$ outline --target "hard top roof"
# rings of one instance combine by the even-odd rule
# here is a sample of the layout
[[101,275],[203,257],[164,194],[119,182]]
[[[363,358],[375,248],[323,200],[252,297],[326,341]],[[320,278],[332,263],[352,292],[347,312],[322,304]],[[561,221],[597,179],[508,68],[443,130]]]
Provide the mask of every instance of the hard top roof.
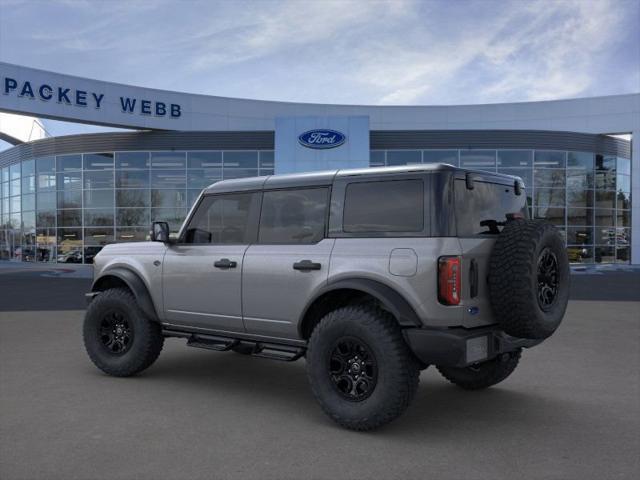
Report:
[[204,194],[267,189],[271,189],[308,186],[310,187],[331,185],[336,178],[360,176],[369,176],[373,177],[397,174],[442,171],[456,172],[462,177],[467,173],[473,173],[478,180],[490,178],[501,183],[513,184],[514,177],[505,174],[482,171],[459,168],[449,164],[438,163],[436,164],[422,164],[388,167],[371,167],[355,169],[345,169],[311,172],[274,175],[233,179],[219,181],[211,185],[204,190]]

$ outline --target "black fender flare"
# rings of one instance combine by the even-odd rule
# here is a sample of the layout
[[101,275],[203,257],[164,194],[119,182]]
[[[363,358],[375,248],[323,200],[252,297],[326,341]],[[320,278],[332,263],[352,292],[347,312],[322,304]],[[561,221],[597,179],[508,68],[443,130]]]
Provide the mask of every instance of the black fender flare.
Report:
[[377,299],[395,318],[401,327],[418,327],[422,325],[421,321],[413,308],[404,297],[391,287],[375,280],[364,278],[352,278],[337,281],[328,284],[317,292],[315,296],[308,302],[299,319],[298,325],[301,326],[311,306],[322,296],[333,291],[344,289],[355,290],[361,291]]
[[137,304],[149,319],[156,321],[159,319],[152,299],[147,287],[139,275],[130,269],[123,267],[117,267],[103,271],[99,278],[94,279],[90,292],[98,292],[102,291],[101,282],[105,282],[108,277],[114,277],[124,282],[135,296]]

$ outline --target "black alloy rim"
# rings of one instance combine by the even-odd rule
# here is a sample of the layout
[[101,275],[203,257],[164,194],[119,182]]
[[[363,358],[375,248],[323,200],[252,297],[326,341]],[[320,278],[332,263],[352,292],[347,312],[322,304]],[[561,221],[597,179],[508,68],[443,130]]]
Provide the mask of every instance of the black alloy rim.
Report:
[[133,329],[131,324],[127,317],[123,312],[112,310],[103,315],[100,325],[99,332],[101,343],[108,352],[114,355],[121,355],[127,352],[131,346],[133,339]]
[[559,274],[558,261],[556,256],[549,248],[545,248],[542,252],[538,260],[537,276],[538,288],[538,302],[540,307],[544,310],[548,310],[554,303],[557,297],[559,280],[558,278]]
[[369,397],[375,388],[378,374],[375,357],[367,345],[358,339],[351,337],[345,337],[337,341],[330,354],[329,365],[330,378],[335,389],[345,399],[356,402],[361,401]]

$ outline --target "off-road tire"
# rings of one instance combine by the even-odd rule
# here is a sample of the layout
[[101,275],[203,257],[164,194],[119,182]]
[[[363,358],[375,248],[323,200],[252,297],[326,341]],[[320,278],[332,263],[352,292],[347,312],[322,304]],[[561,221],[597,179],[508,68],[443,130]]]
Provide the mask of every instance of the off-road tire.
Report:
[[[341,426],[352,430],[363,431],[374,429],[393,420],[403,413],[410,403],[417,389],[419,381],[419,365],[406,345],[399,328],[392,315],[374,306],[360,304],[337,309],[324,316],[311,334],[306,356],[308,377],[314,396],[326,414]],[[368,348],[377,365],[377,382],[368,397],[357,401],[345,399],[339,392],[332,379],[330,371],[330,360],[336,344],[345,339],[356,339]]]
[[471,390],[477,390],[487,388],[503,381],[514,371],[518,364],[521,356],[521,349],[513,352],[505,353],[492,360],[473,366],[464,368],[447,367],[437,366],[438,371],[450,382],[464,389]]
[[[563,318],[568,301],[570,284],[569,263],[563,239],[558,230],[548,222],[541,220],[526,220],[520,219],[507,222],[497,239],[490,256],[488,280],[491,305],[495,318],[505,332],[511,336],[530,339],[545,339],[555,332]],[[540,290],[547,277],[555,279],[556,286],[553,301],[543,306],[539,298]],[[555,263],[556,276],[548,276],[540,273],[542,261],[550,255]]]
[[[129,290],[121,288],[105,290],[95,297],[89,305],[85,317],[83,328],[83,337],[86,350],[93,363],[102,371],[112,376],[125,377],[134,375],[148,368],[158,357],[162,349],[164,341],[160,325],[156,322],[150,320],[138,306],[134,296]],[[101,325],[106,315],[114,311],[126,316],[127,323],[133,332],[131,343],[125,352],[117,355],[111,352],[101,339]]]

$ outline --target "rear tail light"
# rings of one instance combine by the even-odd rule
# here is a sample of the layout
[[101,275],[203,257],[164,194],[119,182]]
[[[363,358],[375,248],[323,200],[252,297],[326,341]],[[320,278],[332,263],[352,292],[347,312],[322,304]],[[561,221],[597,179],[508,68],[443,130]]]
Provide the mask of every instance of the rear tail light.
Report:
[[460,257],[454,256],[439,257],[438,264],[438,298],[440,302],[445,305],[457,305],[460,303],[461,283],[461,274],[460,270],[461,264]]

